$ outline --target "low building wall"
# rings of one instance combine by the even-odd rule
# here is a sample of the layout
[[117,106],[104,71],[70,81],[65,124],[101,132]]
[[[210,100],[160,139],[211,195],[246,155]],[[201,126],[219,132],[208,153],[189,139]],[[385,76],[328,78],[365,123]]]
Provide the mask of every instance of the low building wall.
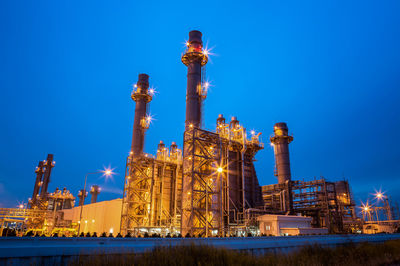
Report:
[[383,234],[381,235],[333,235],[311,236],[267,237],[244,237],[222,238],[51,238],[31,237],[17,238],[19,237],[0,238],[0,265],[6,264],[7,265],[54,264],[59,265],[68,264],[71,260],[81,255],[112,254],[120,254],[139,253],[151,250],[158,246],[167,246],[188,245],[192,244],[213,246],[219,248],[224,248],[241,251],[245,251],[255,254],[263,254],[269,252],[288,252],[299,248],[306,245],[318,244],[322,246],[328,246],[332,247],[349,243],[356,243],[367,242],[378,243],[396,239],[400,239],[400,234]]

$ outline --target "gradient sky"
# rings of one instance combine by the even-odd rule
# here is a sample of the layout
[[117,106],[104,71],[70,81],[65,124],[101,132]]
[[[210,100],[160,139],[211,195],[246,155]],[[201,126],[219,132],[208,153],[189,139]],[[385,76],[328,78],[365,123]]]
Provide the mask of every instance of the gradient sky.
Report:
[[[20,1],[6,0],[0,2],[0,86],[1,90],[0,119],[0,206],[13,207],[31,197],[35,178],[34,170],[39,160],[44,160],[48,153],[53,153],[56,163],[48,190],[66,187],[75,194],[83,185],[85,174],[111,165],[119,175],[108,181],[94,175],[89,177],[89,184],[98,184],[103,187],[99,200],[121,197],[122,193],[126,158],[130,149],[135,104],[129,96],[139,73],[150,74],[150,82],[158,92],[151,103],[150,111],[156,119],[147,132],[145,152],[154,153],[158,142],[162,139],[168,146],[173,140],[182,146],[185,112],[186,68],[180,60],[189,31],[195,29],[202,31],[204,40],[215,54],[207,66],[207,75],[213,86],[206,99],[204,119],[206,128],[214,130],[216,117],[221,113],[228,119],[234,115],[247,128],[262,132],[262,139],[266,144],[276,122],[286,122],[295,139],[290,145],[293,179],[311,179],[322,176],[332,181],[349,179],[357,204],[375,190],[381,188],[400,201],[400,147],[399,143],[400,119],[400,1],[394,1],[185,1],[181,2],[163,1]],[[256,169],[261,186],[277,182],[273,174],[274,160],[272,148],[267,144],[257,155]]]

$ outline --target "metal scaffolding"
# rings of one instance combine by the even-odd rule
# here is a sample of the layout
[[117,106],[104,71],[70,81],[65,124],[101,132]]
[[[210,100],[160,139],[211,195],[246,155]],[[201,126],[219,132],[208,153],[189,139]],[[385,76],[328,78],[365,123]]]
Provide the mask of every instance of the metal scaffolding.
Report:
[[183,198],[182,215],[182,234],[209,236],[217,234],[223,234],[223,224],[222,217],[227,211],[222,203],[222,193],[223,183],[225,183],[222,165],[222,151],[221,140],[218,134],[193,127],[185,131],[184,136],[183,178],[183,190],[182,194]]

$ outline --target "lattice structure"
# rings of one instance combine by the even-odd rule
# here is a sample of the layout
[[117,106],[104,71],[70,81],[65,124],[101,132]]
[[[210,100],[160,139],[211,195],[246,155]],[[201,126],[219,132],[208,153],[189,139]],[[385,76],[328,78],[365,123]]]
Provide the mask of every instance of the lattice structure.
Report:
[[313,217],[312,225],[315,227],[326,227],[332,232],[341,232],[345,229],[345,225],[350,226],[357,223],[354,208],[354,204],[346,181],[329,182],[324,179],[309,181],[292,181],[289,183],[264,186],[262,188],[264,203],[264,209],[271,213],[276,213],[287,214],[284,201],[287,200],[286,191],[291,191],[291,197],[293,206],[292,213],[300,213],[303,215]]
[[[17,208],[0,208],[0,229],[2,230],[4,224],[12,222],[21,223],[28,229],[31,228],[42,228],[45,222],[46,217],[52,214],[52,211],[42,210],[25,209]],[[0,235],[1,237],[2,233],[1,231]]]
[[182,207],[182,234],[210,236],[214,234],[223,234],[223,225],[222,216],[224,212],[222,201],[222,190],[224,175],[221,166],[222,153],[220,135],[211,132],[192,127],[185,131],[184,138],[183,178]]
[[121,231],[124,233],[132,233],[137,234],[139,229],[142,227],[147,227],[151,226],[151,207],[152,191],[154,176],[154,159],[143,156],[134,159],[133,156],[129,156],[127,161],[122,210],[121,225]]

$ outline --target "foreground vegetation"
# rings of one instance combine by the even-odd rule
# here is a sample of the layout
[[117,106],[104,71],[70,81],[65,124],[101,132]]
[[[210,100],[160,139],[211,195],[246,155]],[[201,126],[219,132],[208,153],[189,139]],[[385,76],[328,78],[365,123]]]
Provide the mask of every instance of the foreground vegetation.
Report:
[[118,255],[87,257],[82,256],[72,263],[72,265],[174,265],[278,265],[359,265],[367,266],[372,265],[400,265],[400,240],[395,240],[380,244],[363,243],[358,245],[351,244],[334,248],[323,248],[319,246],[305,246],[300,250],[285,254],[276,255],[270,254],[259,256],[253,256],[249,254],[223,249],[219,249],[208,246],[202,246],[196,245],[188,246],[166,247],[159,247],[152,251],[142,254],[132,255]]

